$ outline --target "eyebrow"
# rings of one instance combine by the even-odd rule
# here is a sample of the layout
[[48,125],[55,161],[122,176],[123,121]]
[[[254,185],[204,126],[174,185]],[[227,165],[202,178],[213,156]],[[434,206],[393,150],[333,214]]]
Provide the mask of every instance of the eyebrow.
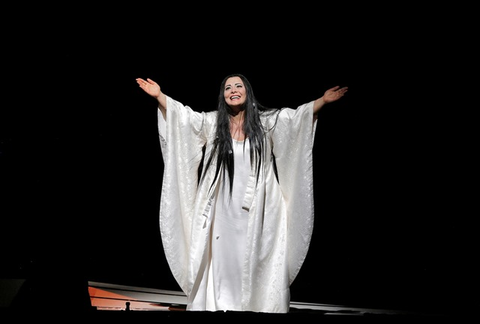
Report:
[[[234,84],[232,85],[242,85],[242,83],[240,82],[238,82]],[[225,87],[232,86],[231,84],[226,84]]]

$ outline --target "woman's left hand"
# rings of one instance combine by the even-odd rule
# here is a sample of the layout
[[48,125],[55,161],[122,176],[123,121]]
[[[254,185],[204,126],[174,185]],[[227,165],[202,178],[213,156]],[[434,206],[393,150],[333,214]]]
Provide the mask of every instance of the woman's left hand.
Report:
[[331,88],[326,90],[323,97],[324,102],[327,103],[333,102],[339,99],[344,96],[344,94],[348,91],[348,87],[345,87],[335,86]]

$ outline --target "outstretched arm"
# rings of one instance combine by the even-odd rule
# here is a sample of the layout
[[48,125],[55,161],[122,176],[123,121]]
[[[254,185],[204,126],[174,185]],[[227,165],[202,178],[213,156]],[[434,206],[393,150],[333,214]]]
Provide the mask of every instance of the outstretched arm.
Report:
[[348,91],[348,87],[345,87],[335,86],[331,88],[326,90],[323,96],[319,98],[314,101],[313,114],[316,115],[322,107],[326,104],[339,100]]
[[166,95],[162,92],[160,87],[156,82],[149,78],[145,80],[141,78],[137,78],[136,81],[140,87],[141,88],[148,94],[153,97],[158,101],[159,107],[162,113],[164,118],[166,118],[166,107],[167,109],[166,100]]

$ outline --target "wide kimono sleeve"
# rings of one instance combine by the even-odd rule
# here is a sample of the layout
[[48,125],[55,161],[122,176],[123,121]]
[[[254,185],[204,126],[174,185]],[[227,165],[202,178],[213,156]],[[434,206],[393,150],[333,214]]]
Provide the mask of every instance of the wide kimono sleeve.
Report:
[[313,161],[312,152],[317,122],[313,117],[313,102],[309,102],[294,109],[285,107],[279,114],[272,136],[272,150],[275,157],[279,183],[285,202],[287,210],[287,254],[289,279],[290,285],[297,275],[307,254],[313,230],[314,213],[313,178]]
[[185,291],[187,283],[187,274],[189,251],[191,236],[192,221],[197,194],[198,174],[198,168],[202,159],[202,149],[206,141],[205,128],[205,113],[193,111],[190,107],[184,105],[167,96],[167,110],[165,119],[159,109],[158,114],[158,128],[164,167],[163,179],[161,191],[159,222],[162,242],[166,258],[171,271],[181,288]]

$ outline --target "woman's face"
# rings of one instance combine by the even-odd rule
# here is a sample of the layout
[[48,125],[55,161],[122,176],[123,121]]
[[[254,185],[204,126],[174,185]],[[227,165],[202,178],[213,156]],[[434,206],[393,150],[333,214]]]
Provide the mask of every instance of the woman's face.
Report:
[[246,100],[246,90],[243,82],[240,77],[231,77],[226,80],[224,91],[224,97],[227,104],[233,109],[237,108],[238,110],[242,107]]

